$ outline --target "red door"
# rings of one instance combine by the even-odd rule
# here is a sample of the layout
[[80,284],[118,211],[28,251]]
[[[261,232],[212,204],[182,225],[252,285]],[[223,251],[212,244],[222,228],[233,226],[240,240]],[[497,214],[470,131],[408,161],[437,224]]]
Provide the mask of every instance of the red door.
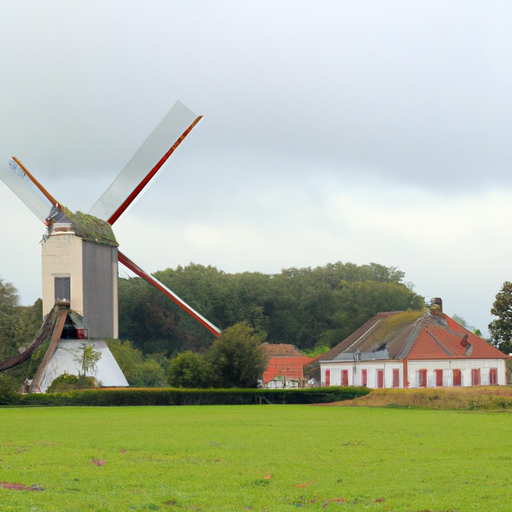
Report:
[[453,386],[456,387],[460,387],[461,385],[461,370],[459,369],[453,369]]
[[363,386],[367,386],[367,371],[368,370],[364,369],[361,372],[361,385]]
[[380,388],[384,388],[384,371],[382,370],[377,370],[377,387]]
[[498,383],[498,373],[497,368],[491,368],[489,374],[489,385],[497,385]]
[[348,370],[342,370],[341,373],[341,385],[343,386],[347,386],[349,385],[348,380]]
[[330,370],[328,369],[326,369],[325,374],[325,385],[326,387],[330,386]]
[[427,370],[425,369],[420,369],[419,372],[419,387],[427,387]]
[[399,379],[400,370],[398,369],[393,369],[393,388],[397,388],[401,387],[399,385],[400,377]]
[[440,370],[435,370],[436,384],[437,387],[442,387],[443,385],[443,370],[442,370],[438,369]]

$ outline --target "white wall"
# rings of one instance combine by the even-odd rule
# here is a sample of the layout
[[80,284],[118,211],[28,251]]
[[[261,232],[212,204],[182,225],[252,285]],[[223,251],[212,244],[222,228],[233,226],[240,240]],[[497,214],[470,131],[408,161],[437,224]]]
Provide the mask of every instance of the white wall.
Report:
[[[443,386],[450,388],[453,384],[453,369],[461,369],[461,386],[471,386],[471,369],[480,367],[481,379],[481,385],[489,385],[489,374],[491,368],[496,368],[498,372],[498,385],[507,385],[505,359],[461,359],[445,360],[438,360],[408,361],[407,367],[409,387],[414,388],[419,387],[419,370],[427,369],[427,387],[436,387],[436,379],[435,370],[443,370]],[[367,370],[367,387],[377,389],[377,370],[384,370],[384,388],[393,388],[393,369],[399,369],[399,387],[404,387],[403,376],[403,361],[379,360],[378,361],[348,362],[339,362],[333,361],[320,363],[321,371],[321,382],[324,386],[326,382],[326,370],[330,370],[330,386],[341,386],[341,370],[348,370],[349,385],[358,386],[362,385],[361,378],[363,368]]]
[[384,370],[384,387],[390,388],[393,387],[393,369],[399,370],[399,387],[403,387],[403,373],[401,361],[381,360],[376,361],[368,361],[353,363],[355,362],[335,362],[321,363],[321,381],[323,386],[326,381],[325,373],[328,368],[330,371],[330,386],[341,386],[341,370],[348,370],[349,386],[362,386],[362,370],[367,370],[367,386],[370,388],[377,388],[377,370]]
[[498,368],[498,385],[506,385],[506,369],[505,360],[501,359],[454,359],[452,360],[440,360],[408,361],[408,375],[410,387],[419,387],[419,369],[427,369],[427,387],[436,387],[436,382],[434,370],[438,369],[443,370],[443,386],[450,387],[453,385],[453,369],[461,369],[461,387],[471,386],[471,370],[474,368],[480,368],[481,378],[481,385],[489,385],[489,372],[491,368]]

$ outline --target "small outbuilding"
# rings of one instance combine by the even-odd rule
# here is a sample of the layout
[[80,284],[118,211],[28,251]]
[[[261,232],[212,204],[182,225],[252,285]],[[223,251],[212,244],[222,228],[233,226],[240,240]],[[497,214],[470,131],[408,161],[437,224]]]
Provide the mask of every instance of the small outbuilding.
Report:
[[435,299],[436,303],[429,312],[403,311],[379,313],[348,337],[318,359],[321,383],[325,386],[366,386],[370,388],[403,388],[476,386],[481,385],[503,385],[507,384],[506,362],[509,357],[443,313],[441,299]]
[[262,378],[262,386],[269,388],[290,388],[305,387],[307,384],[307,380],[304,376],[304,366],[310,363],[314,358],[307,357],[302,355],[298,348],[290,344],[274,344],[264,343],[261,347],[263,354],[267,361],[267,366]]

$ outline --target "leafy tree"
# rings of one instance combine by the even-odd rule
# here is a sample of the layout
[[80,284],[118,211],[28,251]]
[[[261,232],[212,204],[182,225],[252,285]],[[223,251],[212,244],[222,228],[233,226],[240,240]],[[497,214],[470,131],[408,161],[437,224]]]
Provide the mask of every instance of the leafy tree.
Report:
[[452,317],[452,319],[460,325],[466,328],[470,328],[469,327],[465,319],[462,317],[456,314],[455,313]]
[[137,369],[138,365],[142,364],[144,360],[144,357],[141,350],[135,348],[129,340],[125,341],[114,339],[108,339],[106,342],[114,357],[130,385],[134,385],[137,375]]
[[204,356],[190,351],[186,351],[178,355],[170,361],[168,371],[168,381],[170,385],[174,387],[193,388],[204,388],[211,385],[211,370]]
[[305,349],[301,350],[301,352],[304,356],[311,357],[315,357],[315,358],[327,352],[331,347],[327,345],[323,345],[319,343],[316,344],[314,348],[309,350]]
[[[40,299],[32,306],[19,306],[19,299],[16,288],[11,284],[6,282],[0,278],[0,361],[6,361],[18,355],[20,351],[31,343],[42,323],[42,302]],[[13,382],[15,387],[19,389],[26,376],[29,364],[28,360],[20,365],[2,372],[3,377],[9,376],[9,380]]]
[[211,365],[212,371],[212,379],[217,387],[229,388],[236,387],[241,388],[256,387],[259,379],[264,371],[266,364],[260,348],[263,338],[255,333],[254,329],[245,323],[239,323],[224,330],[208,351],[207,357]]
[[15,355],[21,338],[23,333],[23,324],[20,313],[19,304],[19,298],[15,287],[11,284],[6,282],[0,278],[0,360],[9,359]]
[[322,333],[319,343],[331,346],[331,347],[342,341],[354,331],[379,312],[391,311],[420,310],[424,308],[423,298],[417,295],[410,289],[398,283],[391,281],[386,282],[368,281],[351,283],[343,281],[339,285],[334,295],[338,305],[332,319],[333,328]]
[[135,377],[133,385],[139,387],[163,387],[167,386],[167,380],[164,368],[154,359],[147,358],[139,365],[137,365]]
[[490,313],[497,317],[488,326],[491,337],[491,342],[501,351],[505,353],[512,353],[512,282],[505,281],[500,291],[496,296]]
[[469,330],[474,334],[482,338],[484,338],[480,329],[475,327],[468,324],[464,318],[456,314],[452,315],[452,319],[460,325]]
[[16,381],[6,372],[2,372],[0,375],[0,405],[5,405],[13,403],[13,399],[18,387]]
[[102,356],[101,352],[95,350],[93,346],[85,343],[80,346],[75,355],[74,360],[78,367],[79,374],[85,378],[87,375],[87,373],[91,373],[95,374],[97,371],[97,364]]
[[132,340],[132,344],[146,352],[163,352],[168,355],[182,350],[187,338],[186,331],[181,325],[181,314],[174,303],[155,288],[139,278],[120,279],[118,288],[119,294],[119,316],[120,338]]
[[109,348],[124,374],[130,386],[147,387],[163,387],[167,385],[167,380],[165,370],[168,364],[167,358],[161,354],[149,354],[145,357],[140,349],[135,348],[131,342],[112,339],[108,339],[107,342]]

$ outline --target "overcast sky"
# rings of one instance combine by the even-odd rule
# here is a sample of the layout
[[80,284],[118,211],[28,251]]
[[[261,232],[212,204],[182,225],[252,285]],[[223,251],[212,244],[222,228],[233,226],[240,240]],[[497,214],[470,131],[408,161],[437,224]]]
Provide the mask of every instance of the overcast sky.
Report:
[[[493,1],[246,1],[47,1],[0,0],[0,158],[18,157],[63,205],[87,212],[178,98],[203,118],[165,166],[157,180],[114,227],[123,252],[149,272],[194,262],[230,272],[253,271],[276,273],[287,267],[316,267],[330,262],[377,263],[400,268],[425,298],[442,297],[446,314],[457,314],[486,332],[494,297],[505,280],[512,280],[512,3]],[[23,305],[32,303],[41,295],[40,246],[43,224],[0,182],[0,277],[18,287]]]

